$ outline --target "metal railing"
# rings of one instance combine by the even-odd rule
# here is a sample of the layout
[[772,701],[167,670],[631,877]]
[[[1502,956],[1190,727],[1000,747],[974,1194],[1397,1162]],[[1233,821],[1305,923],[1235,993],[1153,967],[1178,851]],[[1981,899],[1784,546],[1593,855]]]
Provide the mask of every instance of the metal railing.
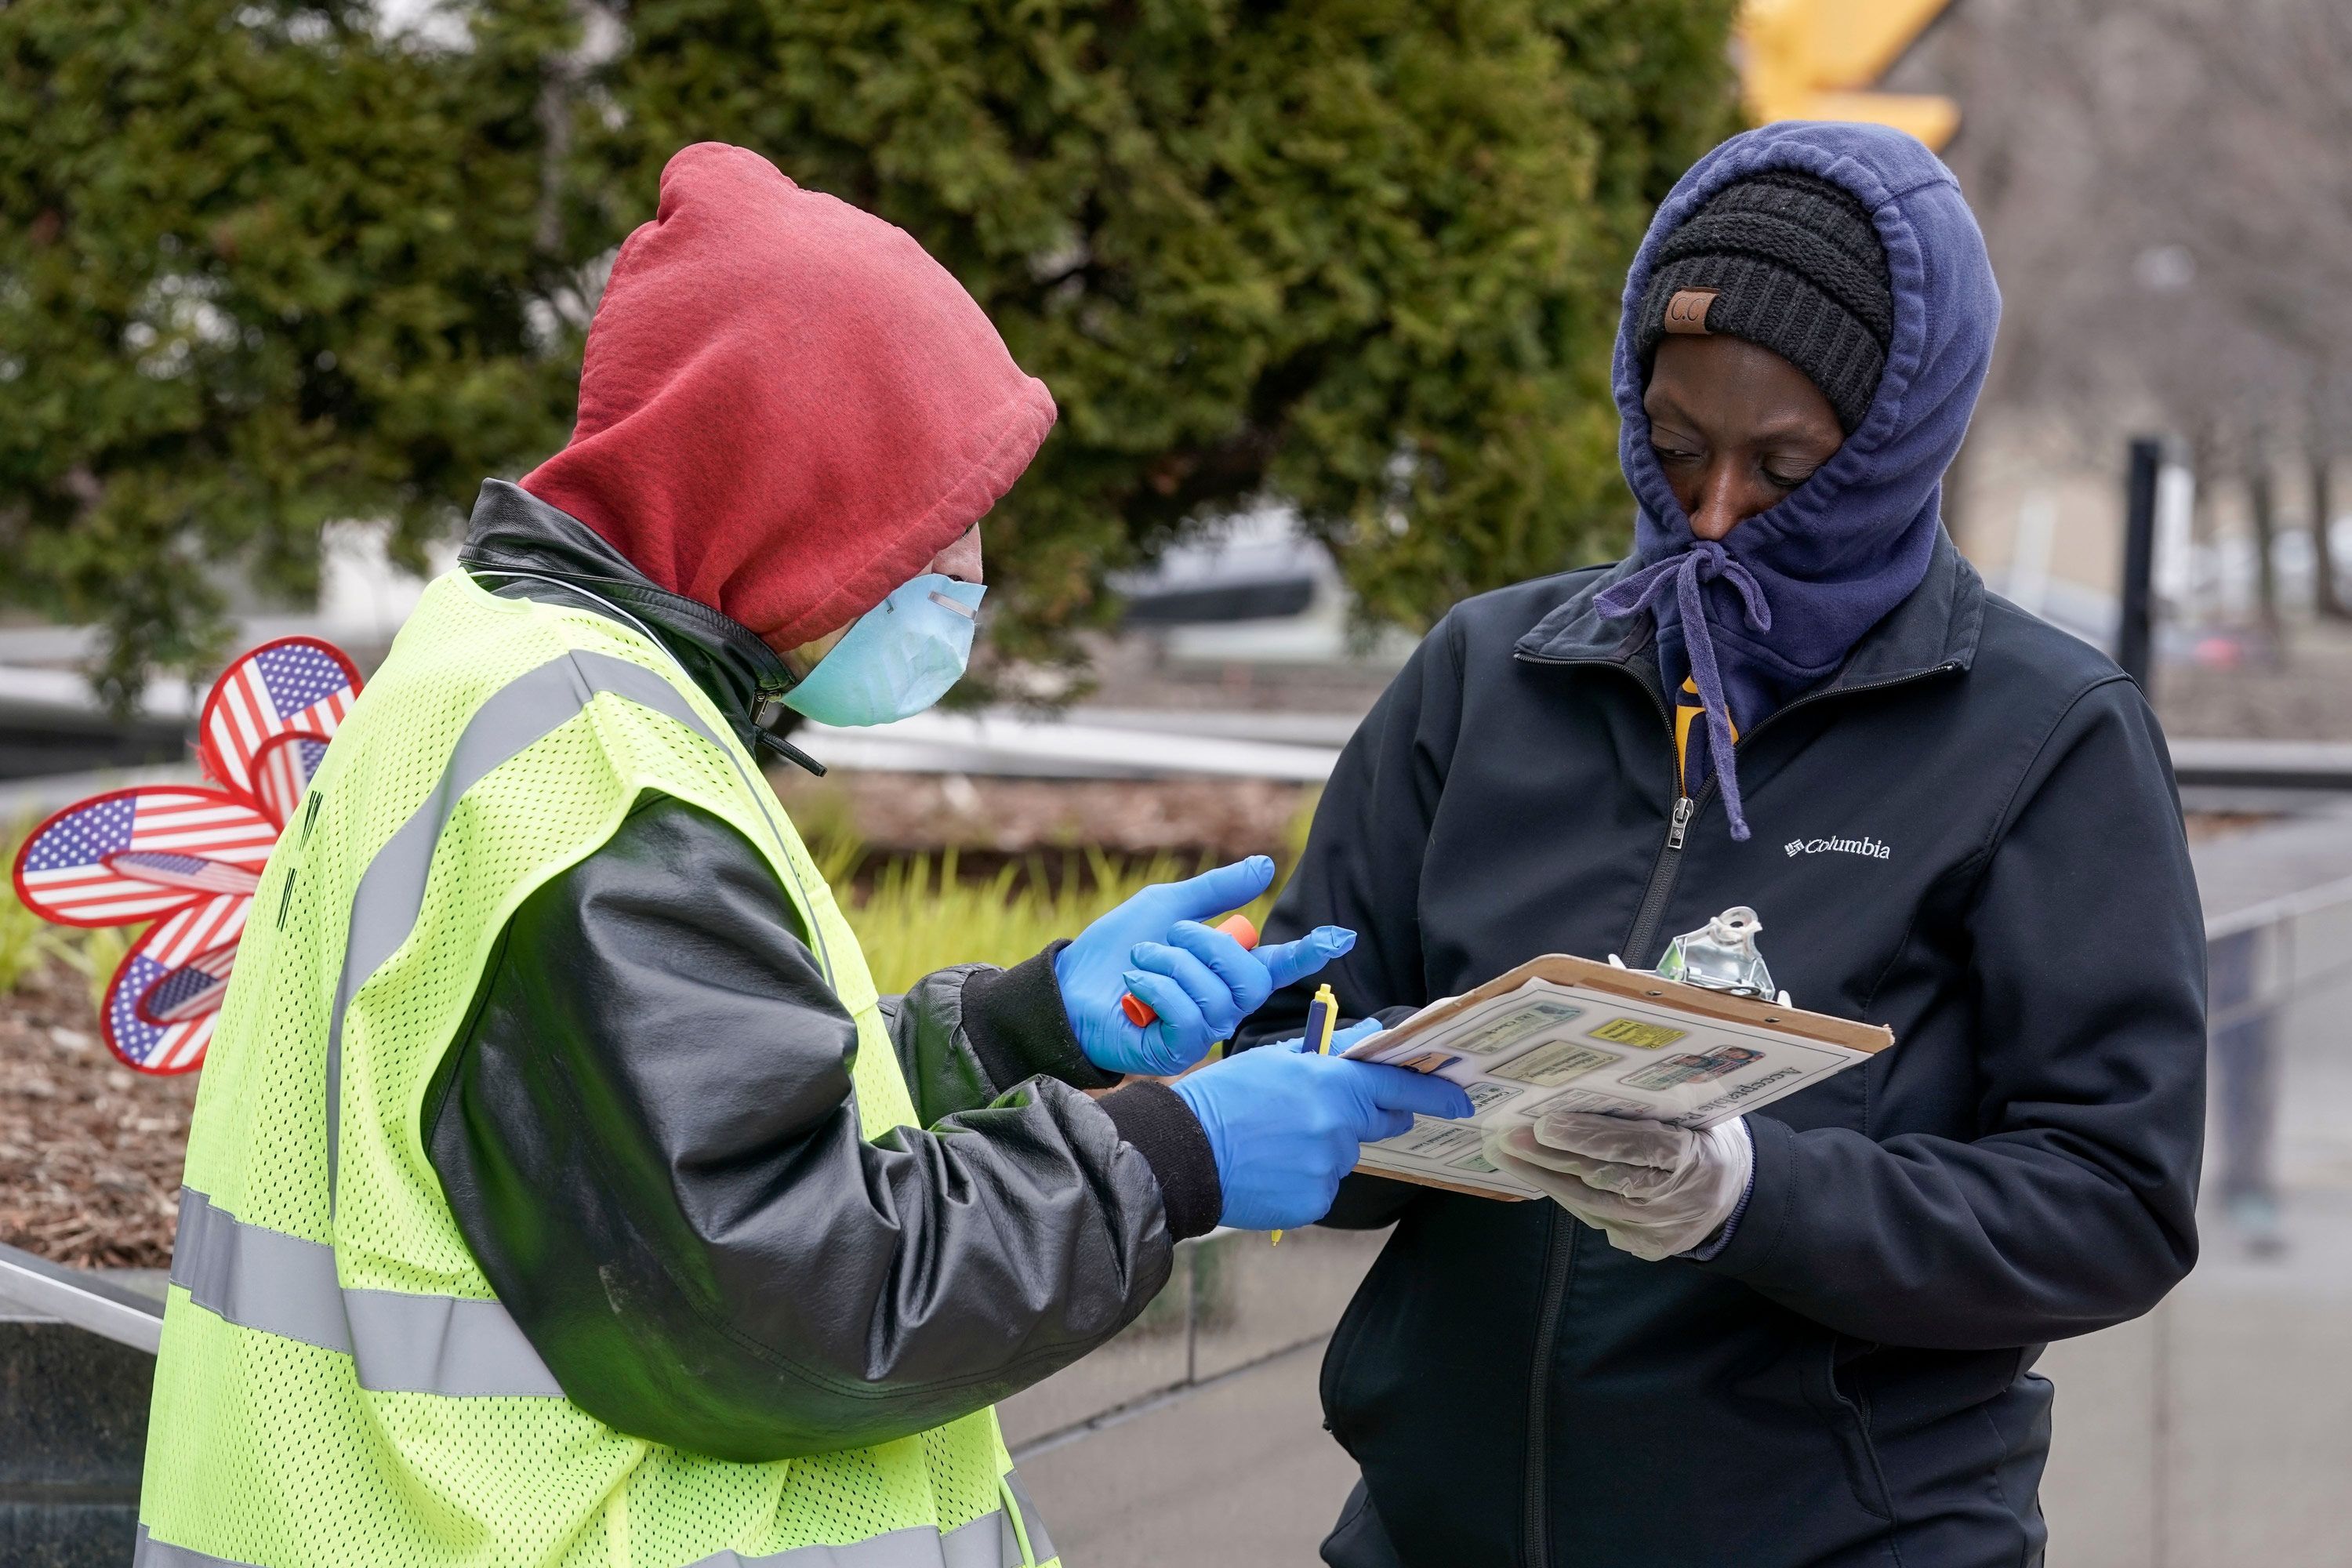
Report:
[[2257,902],[2208,921],[2209,1051],[2218,1194],[2242,1223],[2262,1224],[2262,1210],[2276,1206],[2279,1181],[2278,1125],[2286,1086],[2280,1019],[2291,1007],[2352,983],[2352,877]]
[[100,1274],[58,1264],[10,1246],[0,1245],[0,1304],[13,1304],[28,1312],[64,1322],[152,1355],[159,1350],[162,1327],[163,1303],[127,1289]]
[[2342,1329],[2345,1171],[2352,1171],[2352,1105],[2346,1102],[2352,1010],[2352,878],[2339,878],[2227,910],[2208,921],[2210,1117],[2202,1257],[2196,1271],[2147,1317],[2053,1348],[2043,1365],[2059,1387],[2053,1457],[2044,1498],[2056,1552],[2084,1568],[2209,1568],[2253,1560],[2292,1568],[2342,1563],[2339,1517],[2341,1475],[2352,1427],[2327,1415],[2352,1402],[2352,1329]]

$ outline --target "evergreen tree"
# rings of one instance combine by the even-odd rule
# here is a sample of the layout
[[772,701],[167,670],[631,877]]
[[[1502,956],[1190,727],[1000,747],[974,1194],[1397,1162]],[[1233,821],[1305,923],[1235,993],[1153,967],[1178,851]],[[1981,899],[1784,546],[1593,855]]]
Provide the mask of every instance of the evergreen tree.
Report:
[[[579,332],[560,309],[574,273],[534,244],[541,170],[540,67],[572,27],[562,6],[503,5],[462,49],[384,36],[367,8],[271,6],[237,0],[14,0],[0,6],[0,595],[108,630],[100,689],[124,700],[152,664],[201,670],[223,653],[220,616],[229,589],[246,584],[297,595],[315,585],[320,527],[336,518],[389,518],[408,560],[464,506],[485,473],[508,472],[564,439],[576,385]],[[611,243],[583,231],[583,252]]]
[[[1626,535],[1606,366],[1622,269],[1650,207],[1682,167],[1732,126],[1727,0],[646,0],[614,14],[551,0],[484,0],[455,45],[389,33],[364,5],[292,8],[221,0],[8,0],[0,28],[0,593],[110,628],[107,679],[121,692],[148,662],[200,664],[226,571],[299,590],[326,519],[390,516],[404,548],[452,523],[484,473],[516,474],[562,440],[594,264],[651,207],[659,164],[685,142],[729,139],[908,228],[969,287],[1063,408],[1058,430],[989,525],[997,642],[1030,658],[1068,658],[1070,633],[1108,613],[1100,581],[1227,508],[1279,496],[1334,545],[1369,616],[1423,626],[1462,595],[1614,552]],[[583,20],[618,43],[583,51]]]

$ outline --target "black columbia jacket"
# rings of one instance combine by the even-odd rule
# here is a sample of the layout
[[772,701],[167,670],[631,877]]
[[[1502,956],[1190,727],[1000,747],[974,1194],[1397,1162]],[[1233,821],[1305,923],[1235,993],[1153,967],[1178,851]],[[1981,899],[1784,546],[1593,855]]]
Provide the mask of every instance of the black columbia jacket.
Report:
[[[1069,1028],[1047,952],[1010,970],[967,964],[930,975],[882,1006],[920,1125],[866,1142],[851,1089],[856,1038],[768,863],[733,827],[681,801],[646,796],[604,847],[523,901],[488,964],[467,1023],[445,1056],[424,1104],[424,1141],[460,1231],[498,1294],[569,1397],[616,1429],[691,1451],[753,1461],[871,1445],[920,1432],[1034,1384],[1111,1337],[1148,1304],[1170,1274],[1174,1241],[1213,1227],[1223,1201],[1205,1134],[1180,1099],[1149,1081],[1087,1097],[1119,1081],[1091,1068]],[[486,484],[461,560],[488,587],[633,618],[670,649],[749,743],[766,699],[792,684],[779,658],[740,624],[654,585],[592,531],[513,485]]]
[[[1361,1464],[1365,1484],[1325,1552],[1347,1568],[1643,1568],[2011,1567],[2041,1559],[2037,1487],[2050,1439],[2053,1389],[2032,1370],[2042,1343],[2143,1314],[2190,1268],[2203,1102],[2203,948],[2200,920],[2163,738],[2138,691],[2104,656],[1994,596],[1941,536],[1925,582],[1855,647],[1838,675],[1755,726],[1738,744],[1750,842],[1733,842],[1710,781],[1678,830],[1671,728],[1647,616],[1604,623],[1591,602],[1623,566],[1549,577],[1465,602],[1432,633],[1344,751],[1268,939],[1336,922],[1360,938],[1324,975],[1353,1015],[1415,1007],[1551,951],[1654,964],[1667,941],[1735,903],[1756,908],[1772,974],[1801,1006],[1890,1026],[1891,1050],[1748,1118],[1757,1163],[1746,1214],[1712,1261],[1639,1261],[1549,1202],[1507,1204],[1351,1177],[1329,1224],[1397,1226],[1331,1342],[1321,1384],[1330,1428]],[[1309,986],[1282,994],[1249,1026],[1255,1041],[1297,1033]]]

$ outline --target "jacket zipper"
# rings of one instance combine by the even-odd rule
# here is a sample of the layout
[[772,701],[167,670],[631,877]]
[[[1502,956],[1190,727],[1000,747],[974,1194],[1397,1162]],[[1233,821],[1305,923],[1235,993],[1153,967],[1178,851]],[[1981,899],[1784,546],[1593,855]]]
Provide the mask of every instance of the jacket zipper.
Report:
[[[1555,1204],[1548,1215],[1545,1273],[1529,1381],[1526,1469],[1523,1483],[1523,1542],[1526,1568],[1546,1568],[1549,1553],[1547,1507],[1548,1409],[1551,1365],[1580,1238],[1564,1210]],[[1640,906],[1626,953],[1635,955],[1661,919],[1675,880],[1696,802],[1680,789],[1680,769],[1676,765],[1677,792],[1666,834]],[[1663,696],[1637,676],[1632,676],[1652,698],[1672,744],[1673,719]],[[1569,662],[1539,659],[1522,654],[1533,662]]]
[[1640,964],[1654,934],[1675,880],[1688,826],[1696,805],[1690,795],[1682,794],[1675,802],[1664,843],[1657,858],[1624,952],[1627,963]]
[[1546,1518],[1549,1374],[1577,1240],[1574,1228],[1559,1205],[1553,1205],[1548,1216],[1545,1252],[1545,1281],[1540,1304],[1528,1395],[1526,1470],[1523,1481],[1523,1537],[1526,1568],[1544,1568],[1548,1552],[1548,1521]]
[[[1650,948],[1678,875],[1681,855],[1695,811],[1709,798],[1717,786],[1711,777],[1695,796],[1679,793],[1672,809],[1668,828],[1638,910],[1635,921],[1622,954],[1627,964],[1639,965],[1648,960]],[[1789,713],[1827,699],[1873,691],[1958,669],[1957,662],[1947,661],[1924,671],[1912,671],[1874,682],[1816,691],[1797,698],[1760,721],[1754,730],[1735,742],[1735,748],[1749,744],[1770,725]],[[1624,671],[1648,692],[1671,732],[1672,719],[1660,694],[1629,669]],[[1531,663],[1566,665],[1612,661],[1552,659],[1522,652],[1516,656]]]
[[[1557,1204],[1548,1218],[1545,1276],[1529,1384],[1523,1534],[1526,1568],[1546,1568],[1549,1552],[1545,1462],[1547,1457],[1549,1388],[1558,1331],[1579,1238]],[[1630,965],[1644,962],[1675,882],[1690,822],[1716,785],[1710,778],[1695,799],[1685,789],[1676,763],[1677,793],[1666,831],[1622,955]],[[1764,719],[1736,744],[1745,744],[1787,712],[1827,698],[1874,690],[1958,668],[1948,660],[1926,672],[1916,671],[1880,681],[1803,695]],[[1673,719],[1663,695],[1624,665],[1615,665],[1647,691],[1667,729],[1671,748]],[[1563,665],[1614,661],[1555,659],[1518,651],[1516,657],[1532,663]]]

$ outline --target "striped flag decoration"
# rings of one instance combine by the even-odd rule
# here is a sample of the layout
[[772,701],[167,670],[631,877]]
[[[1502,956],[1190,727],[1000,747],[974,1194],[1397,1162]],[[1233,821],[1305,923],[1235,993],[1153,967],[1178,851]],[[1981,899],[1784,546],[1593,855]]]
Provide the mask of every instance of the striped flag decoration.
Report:
[[281,826],[291,820],[327,752],[327,741],[304,733],[289,733],[272,737],[257,751],[251,765],[255,796],[268,816]]
[[155,918],[214,893],[251,893],[280,828],[256,806],[224,791],[187,786],[146,786],[96,796],[57,814],[27,838],[18,853],[15,881],[23,902],[49,921],[84,927],[121,924]]
[[254,769],[257,757],[277,737],[299,732],[322,742],[332,738],[362,683],[350,659],[331,645],[309,637],[288,637],[267,643],[239,658],[218,679],[204,707],[199,731],[199,761],[207,775],[228,789],[250,795],[256,794]]
[[225,895],[189,907],[153,926],[133,947],[113,977],[103,1005],[100,1030],[118,1057],[133,1068],[158,1075],[184,1072],[199,1067],[215,1024],[236,947],[252,903],[250,896]]
[[168,971],[140,996],[138,1007],[141,1019],[151,1024],[166,1025],[192,1020],[217,1009],[234,964],[237,943],[234,940],[201,952],[178,968]]
[[13,881],[24,904],[52,922],[88,927],[152,922],[118,967],[100,1008],[100,1029],[119,1058],[138,1070],[168,1075],[198,1068],[211,1037],[261,874],[280,832],[298,809],[362,683],[342,652],[312,637],[287,637],[266,644],[236,660],[215,685],[200,719],[199,762],[218,787],[157,785],[105,793],[58,812],[27,837],[17,853]]
[[110,865],[149,882],[207,892],[252,892],[259,881],[258,874],[250,869],[199,856],[166,852],[131,850],[110,857]]

